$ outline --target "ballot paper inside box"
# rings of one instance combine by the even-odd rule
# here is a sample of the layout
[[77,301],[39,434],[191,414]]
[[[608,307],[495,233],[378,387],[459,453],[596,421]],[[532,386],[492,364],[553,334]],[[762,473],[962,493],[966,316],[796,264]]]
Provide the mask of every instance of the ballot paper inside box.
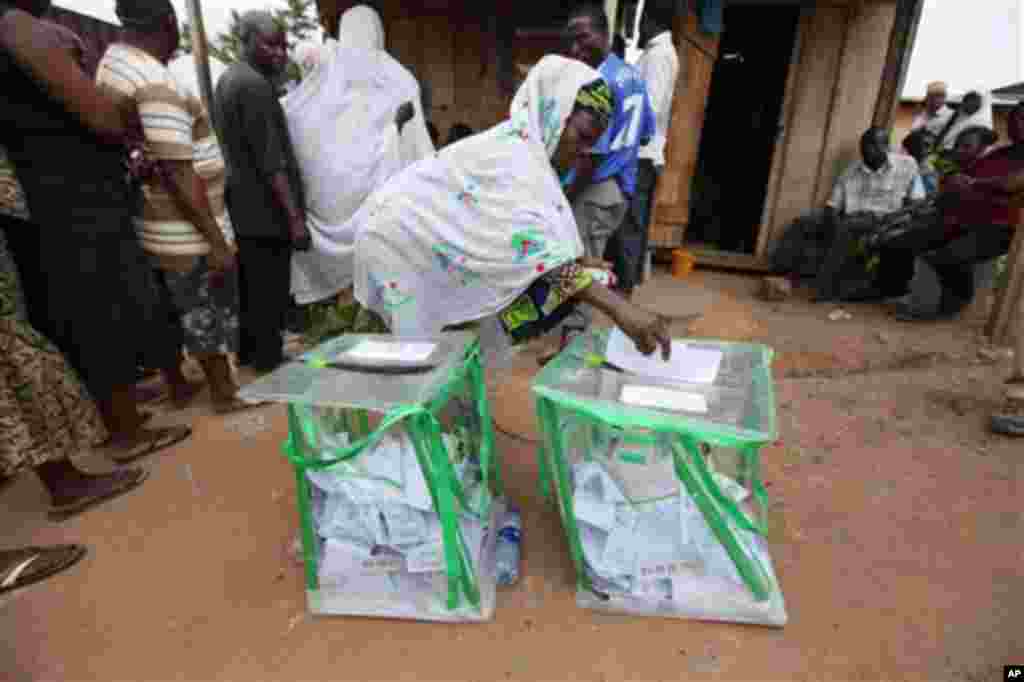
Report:
[[543,488],[555,494],[577,574],[579,604],[588,608],[673,617],[779,625],[786,623],[785,606],[765,540],[767,495],[760,476],[759,446],[775,440],[775,417],[769,349],[756,345],[692,342],[703,371],[687,373],[688,381],[616,371],[602,363],[609,334],[596,330],[578,338],[536,377],[533,388],[543,440],[538,454]]
[[252,400],[275,400],[288,403],[289,435],[284,450],[295,468],[309,610],[319,614],[356,615],[442,621],[480,621],[492,618],[495,601],[495,514],[500,512],[500,472],[479,358],[479,348],[471,334],[442,334],[440,360],[430,371],[387,373],[330,367],[321,362],[299,361],[245,388],[242,397]]

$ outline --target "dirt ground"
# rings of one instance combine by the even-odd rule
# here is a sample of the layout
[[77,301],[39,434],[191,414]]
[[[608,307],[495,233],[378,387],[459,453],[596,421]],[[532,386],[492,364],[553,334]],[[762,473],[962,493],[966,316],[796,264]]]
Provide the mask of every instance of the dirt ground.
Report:
[[[306,615],[301,570],[286,554],[297,525],[293,473],[279,450],[285,431],[284,409],[276,405],[225,418],[211,416],[202,404],[184,413],[158,415],[156,423],[191,422],[196,432],[190,441],[145,462],[154,474],[140,490],[62,525],[46,522],[44,490],[34,476],[24,475],[0,491],[0,512],[5,520],[4,546],[82,541],[92,552],[79,566],[0,605],[0,678],[14,680],[641,680],[998,680],[1004,664],[1024,662],[1024,504],[1024,446],[989,435],[984,427],[1008,370],[1007,359],[979,344],[977,320],[921,326],[896,323],[872,306],[845,307],[853,319],[830,321],[831,308],[796,300],[769,304],[754,299],[756,278],[698,271],[685,281],[659,276],[641,291],[638,300],[671,314],[706,313],[690,330],[694,335],[765,342],[775,348],[780,441],[762,453],[772,503],[769,539],[791,620],[781,629],[596,614],[575,607],[572,568],[555,509],[538,496],[529,380],[537,365],[530,351],[491,385],[509,493],[524,508],[523,576],[516,587],[500,592],[496,619],[488,624],[448,625]],[[103,468],[104,461],[89,455],[82,465]]]

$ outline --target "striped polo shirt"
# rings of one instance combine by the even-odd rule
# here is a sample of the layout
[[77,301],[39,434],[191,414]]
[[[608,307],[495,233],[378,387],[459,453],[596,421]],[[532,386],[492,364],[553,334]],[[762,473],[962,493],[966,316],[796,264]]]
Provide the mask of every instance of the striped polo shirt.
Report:
[[[212,211],[229,242],[234,240],[225,205],[225,165],[211,121],[198,96],[183,89],[166,66],[144,51],[122,44],[113,44],[102,58],[96,76],[98,87],[121,97],[132,98],[136,103],[144,130],[146,156],[153,160],[192,161],[196,172],[204,182]],[[197,256],[210,253],[210,243],[185,216],[159,179],[153,179],[143,187],[144,200],[141,215],[136,222],[143,248],[166,267],[186,266]]]

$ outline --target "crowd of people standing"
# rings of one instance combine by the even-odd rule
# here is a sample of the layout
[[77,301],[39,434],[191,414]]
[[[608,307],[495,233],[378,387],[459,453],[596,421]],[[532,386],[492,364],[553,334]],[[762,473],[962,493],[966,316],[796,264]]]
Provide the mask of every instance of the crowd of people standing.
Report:
[[[0,254],[0,413],[0,476],[35,470],[51,495],[53,519],[65,519],[138,487],[148,476],[144,469],[126,465],[109,474],[88,474],[71,463],[76,454],[98,448],[122,466],[191,438],[188,426],[150,427],[135,384],[145,370],[159,370],[175,405],[184,407],[200,393],[182,370],[186,352],[203,369],[215,413],[224,414],[251,407],[239,401],[231,357],[260,375],[286,362],[283,342],[296,258],[308,254],[347,263],[346,283],[364,319],[397,335],[439,332],[447,326],[477,323],[513,344],[553,329],[581,302],[607,313],[646,353],[669,353],[668,321],[628,301],[641,276],[651,193],[664,160],[664,144],[678,61],[670,37],[672,3],[649,3],[643,26],[649,50],[636,71],[612,53],[608,20],[598,5],[575,11],[568,24],[566,56],[546,56],[530,72],[512,102],[508,121],[484,132],[453,127],[447,146],[402,156],[353,206],[343,223],[320,224],[308,214],[317,204],[313,170],[292,139],[297,128],[273,83],[288,59],[285,33],[267,12],[248,12],[240,20],[244,58],[218,75],[212,108],[170,67],[180,42],[178,18],[169,0],[116,0],[123,35],[103,56],[94,80],[88,74],[75,36],[45,20],[48,0],[0,1],[0,67],[8,99],[0,114],[2,204]],[[0,551],[0,589],[6,591],[47,577],[79,561],[85,548],[73,545]],[[311,83],[332,59],[359,58],[397,74],[384,50],[382,25],[378,41],[366,41],[362,31],[343,32],[306,60]],[[396,94],[387,135],[401,142],[408,130],[427,131],[417,99]],[[373,9],[360,5],[347,12],[349,27],[381,25]],[[368,153],[328,137],[321,154]],[[597,271],[615,269],[620,286],[606,287]],[[311,96],[302,82],[288,97]]]

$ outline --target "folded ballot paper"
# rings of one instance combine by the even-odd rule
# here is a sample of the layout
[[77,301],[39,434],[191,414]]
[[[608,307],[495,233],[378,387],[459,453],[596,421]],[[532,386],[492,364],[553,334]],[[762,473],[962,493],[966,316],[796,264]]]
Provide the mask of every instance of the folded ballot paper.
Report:
[[[768,600],[758,601],[750,592],[736,566],[681,483],[670,472],[635,480],[603,462],[589,459],[573,466],[573,507],[587,573],[593,589],[578,591],[578,603],[585,607],[622,612],[773,625],[784,625],[786,613],[763,538],[744,529],[732,528],[747,552],[765,568],[774,587]],[[721,491],[740,505],[747,501],[750,493],[736,481],[717,472],[712,474]],[[649,468],[660,471],[658,464]],[[622,460],[613,456],[608,461]]]
[[311,599],[315,612],[435,620],[486,620],[494,611],[494,517],[499,505],[489,503],[488,492],[482,483],[478,463],[465,452],[459,438],[448,433],[443,436],[458,479],[462,482],[470,508],[484,517],[462,510],[457,519],[461,534],[462,550],[481,592],[481,604],[475,609],[464,603],[456,612],[447,610],[448,586],[441,521],[435,509],[412,442],[404,429],[395,429],[357,457],[324,470],[306,472],[312,486],[314,527],[320,544],[319,589]]

